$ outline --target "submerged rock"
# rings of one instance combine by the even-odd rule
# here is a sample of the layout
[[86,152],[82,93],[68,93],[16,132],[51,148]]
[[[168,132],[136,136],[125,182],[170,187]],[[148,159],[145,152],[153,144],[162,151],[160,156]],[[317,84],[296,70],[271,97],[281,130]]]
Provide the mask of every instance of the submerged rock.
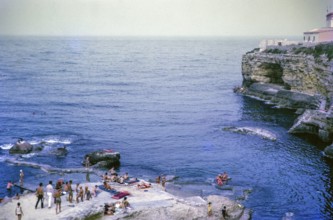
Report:
[[12,154],[27,154],[33,151],[33,146],[29,143],[25,141],[19,141],[17,142],[16,142],[14,146],[10,148],[9,153]]
[[118,152],[100,151],[96,151],[85,155],[84,159],[83,164],[85,164],[86,158],[89,157],[90,166],[91,165],[97,167],[110,168],[115,167],[119,167],[120,165],[120,153]]
[[237,133],[246,134],[255,135],[269,140],[276,141],[277,138],[276,135],[271,132],[270,131],[259,128],[253,127],[227,127],[222,130],[229,131]]

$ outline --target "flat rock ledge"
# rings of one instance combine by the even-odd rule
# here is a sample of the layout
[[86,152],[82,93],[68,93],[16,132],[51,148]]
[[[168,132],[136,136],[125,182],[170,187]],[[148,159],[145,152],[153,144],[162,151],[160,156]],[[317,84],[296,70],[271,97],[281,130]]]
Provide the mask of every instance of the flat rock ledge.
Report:
[[[112,216],[107,216],[103,215],[104,204],[107,203],[119,201],[111,198],[111,194],[102,190],[97,196],[88,201],[70,204],[63,196],[62,201],[62,212],[56,215],[54,203],[51,209],[46,208],[42,209],[34,209],[36,198],[35,194],[28,194],[22,197],[18,200],[12,200],[0,206],[1,220],[9,220],[16,219],[15,212],[16,202],[20,202],[24,212],[23,219],[28,220],[33,220],[37,219],[50,220],[58,219],[62,220],[101,219],[134,219],[138,220],[143,219],[157,219],[161,220],[178,219],[190,220],[195,219],[202,220],[207,219],[207,206],[208,202],[212,202],[213,212],[212,220],[221,218],[221,210],[223,206],[227,206],[227,211],[229,215],[228,219],[239,220],[247,220],[251,218],[251,211],[240,204],[225,197],[214,195],[209,196],[204,199],[198,196],[194,197],[181,198],[164,191],[160,185],[153,183],[151,188],[145,190],[139,189],[135,186],[128,186],[113,183],[113,187],[118,191],[127,190],[131,195],[127,197],[131,205],[131,209],[126,212],[119,212]],[[80,185],[92,187],[97,184],[102,183],[84,183]],[[43,202],[45,206],[46,198]]]

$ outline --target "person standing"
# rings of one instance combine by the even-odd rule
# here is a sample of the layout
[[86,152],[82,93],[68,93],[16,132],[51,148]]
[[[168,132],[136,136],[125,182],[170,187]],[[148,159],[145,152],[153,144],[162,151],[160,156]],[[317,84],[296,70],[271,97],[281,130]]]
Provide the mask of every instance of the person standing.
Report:
[[24,175],[23,170],[20,170],[20,175],[19,173],[20,181],[19,179],[20,185],[21,186],[23,186]]
[[49,183],[46,187],[46,191],[48,198],[48,208],[51,208],[52,203],[52,199],[53,191],[52,181],[49,181]]
[[211,217],[213,214],[212,205],[210,201],[208,204],[207,213],[208,217]]
[[90,165],[90,159],[88,155],[85,160],[85,167],[88,169]]
[[8,196],[11,197],[12,195],[12,188],[13,186],[12,181],[8,181],[6,189],[7,189]]
[[60,213],[61,211],[61,189],[59,189],[55,192],[55,196],[56,210],[56,214]]
[[44,196],[43,185],[44,184],[40,183],[38,188],[37,189],[36,193],[37,199],[36,206],[35,204],[35,208],[36,210],[39,202],[40,200],[41,202],[41,207],[42,209],[44,205],[43,202]]
[[223,220],[227,219],[226,218],[227,214],[226,206],[224,206],[222,210],[222,214]]
[[19,203],[18,201],[17,206],[15,210],[15,214],[18,218],[18,220],[21,220],[23,214],[22,207],[20,205],[20,201]]
[[73,197],[72,181],[73,180],[70,180],[68,184],[68,194],[69,192],[68,200],[71,204],[72,203]]
[[164,190],[165,192],[166,190],[166,178],[167,177],[163,176],[161,182],[162,186]]

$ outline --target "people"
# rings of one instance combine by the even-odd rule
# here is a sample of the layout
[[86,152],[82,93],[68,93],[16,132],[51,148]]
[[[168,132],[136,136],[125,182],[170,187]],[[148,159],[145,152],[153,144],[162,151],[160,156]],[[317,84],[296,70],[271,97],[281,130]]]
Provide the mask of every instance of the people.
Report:
[[90,165],[90,159],[88,155],[85,160],[85,167],[88,169]]
[[156,179],[156,183],[159,184],[161,180],[161,176],[158,176]]
[[18,220],[21,220],[23,213],[22,207],[20,205],[20,201],[19,203],[18,201],[17,206],[15,210],[15,214],[18,218]]
[[109,171],[110,175],[112,175],[116,174],[116,172],[114,167],[112,167]]
[[225,171],[222,175],[222,179],[223,181],[227,181],[228,179],[228,175]]
[[56,214],[60,213],[61,211],[61,193],[62,195],[61,189],[59,189],[55,192],[54,196],[55,198],[56,210]]
[[79,203],[79,199],[81,199],[81,203],[82,201],[83,203],[84,193],[82,186],[80,186],[79,191],[76,198],[76,202]]
[[39,202],[40,200],[41,202],[41,208],[43,208],[43,201],[44,197],[43,184],[41,183],[40,182],[39,186],[36,191],[37,201],[35,207],[36,210]]
[[48,198],[48,208],[51,208],[52,197],[53,195],[53,190],[52,181],[49,181],[49,183],[46,187],[46,191]]
[[222,216],[224,220],[226,219],[227,213],[226,206],[224,206],[222,210]]
[[112,188],[105,180],[103,183],[104,188],[108,190],[112,190]]
[[116,212],[116,208],[114,203],[109,203],[111,204],[105,203],[104,210],[104,214],[107,215],[112,215]]
[[208,218],[209,217],[213,215],[212,205],[210,201],[208,204],[208,209],[207,207],[208,211],[207,209],[208,213],[207,211]]
[[216,178],[217,183],[220,187],[221,186],[223,185],[222,175],[220,173]]
[[71,204],[72,203],[73,197],[72,181],[73,180],[70,180],[67,187],[68,189],[68,200]]
[[166,190],[166,178],[167,177],[163,176],[161,182],[162,186],[164,190],[165,192]]
[[85,191],[84,192],[86,199],[86,200],[90,200],[92,198],[91,193],[88,187],[89,186],[85,186]]
[[12,181],[8,181],[6,189],[7,189],[8,196],[10,197],[12,194],[12,189],[13,185]]
[[124,209],[125,213],[128,207],[129,208],[130,205],[128,201],[127,202],[127,197],[124,197],[122,202],[120,206],[120,207]]
[[129,176],[127,172],[123,175],[123,179],[125,180],[129,179]]
[[140,189],[150,188],[151,187],[151,183],[143,182],[144,181],[140,182],[141,183],[137,184],[137,188]]
[[20,170],[20,175],[19,173],[20,180],[19,181],[21,186],[23,186],[24,177],[24,173],[23,170]]
[[98,187],[99,186],[95,185],[92,191],[92,196],[96,197],[99,190],[98,191]]

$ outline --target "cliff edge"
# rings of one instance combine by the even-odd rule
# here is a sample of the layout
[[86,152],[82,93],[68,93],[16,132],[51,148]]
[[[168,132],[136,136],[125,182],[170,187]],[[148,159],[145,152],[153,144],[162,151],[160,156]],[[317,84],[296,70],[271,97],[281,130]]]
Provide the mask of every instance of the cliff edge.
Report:
[[331,144],[333,140],[333,43],[327,43],[323,44],[279,46],[272,47],[260,52],[258,48],[243,55],[242,60],[242,68],[243,82],[241,87],[235,88],[235,92],[241,93],[248,96],[259,98],[281,107],[295,109],[299,116],[288,132],[295,134],[310,134],[315,136],[327,144]]

